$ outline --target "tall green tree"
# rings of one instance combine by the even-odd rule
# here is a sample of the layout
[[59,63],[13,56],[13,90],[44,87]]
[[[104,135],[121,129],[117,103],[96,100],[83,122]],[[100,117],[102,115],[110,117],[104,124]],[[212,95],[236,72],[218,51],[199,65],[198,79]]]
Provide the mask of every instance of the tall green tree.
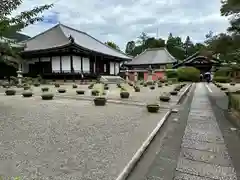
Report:
[[105,41],[105,44],[115,49],[120,51],[120,50],[119,46],[115,44],[115,43],[111,41],[107,41],[106,43]]
[[240,1],[238,0],[226,0],[222,1],[222,6],[220,10],[222,16],[229,16],[231,17],[231,21],[230,22],[231,26],[227,29],[231,32],[235,33],[240,34]]
[[41,21],[43,20],[43,16],[37,16],[44,11],[52,7],[53,5],[54,4],[38,6],[30,10],[22,12],[15,16],[12,16],[12,12],[15,10],[22,4],[22,0],[1,0],[0,7],[0,56],[0,60],[9,63],[9,58],[6,58],[6,55],[19,58],[18,55],[18,49],[13,49],[9,41],[3,37],[9,37],[9,35],[14,34],[17,32],[19,32],[26,27],[36,22]]
[[185,59],[185,53],[184,44],[181,39],[180,37],[175,37],[171,34],[173,33],[169,33],[168,40],[167,38],[166,46],[168,50],[176,59],[181,60]]
[[135,42],[133,41],[129,41],[126,46],[125,53],[131,55],[132,55],[133,52],[135,48]]
[[194,53],[195,49],[194,50],[194,45],[189,36],[187,36],[183,46],[185,50],[185,56],[186,58]]

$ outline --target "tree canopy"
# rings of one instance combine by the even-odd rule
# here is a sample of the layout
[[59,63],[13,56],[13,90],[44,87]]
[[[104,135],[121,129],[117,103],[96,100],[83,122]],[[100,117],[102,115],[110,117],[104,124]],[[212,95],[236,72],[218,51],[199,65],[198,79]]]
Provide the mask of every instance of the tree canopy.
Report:
[[191,39],[190,36],[187,36],[185,41],[183,42],[181,38],[182,37],[175,36],[171,33],[170,32],[167,40],[165,40],[161,38],[157,38],[148,36],[146,32],[142,32],[136,41],[129,41],[126,45],[125,53],[131,55],[131,56],[135,56],[141,53],[146,49],[151,48],[158,48],[165,47],[175,58],[179,60],[183,60],[187,57],[195,53],[203,48],[205,48],[205,44],[198,43],[194,44]]
[[209,49],[219,56],[224,62],[229,63],[235,62],[236,63],[240,63],[240,43],[239,45],[240,39],[240,1],[238,0],[225,0],[223,1],[222,2],[222,6],[220,10],[222,16],[226,16],[230,17],[230,27],[226,30],[228,30],[228,33],[222,33],[214,35],[213,36],[213,32],[210,32],[206,37],[206,42],[208,49]]
[[107,41],[106,43],[105,41],[105,44],[113,48],[114,49],[119,50],[120,52],[120,50],[119,46],[115,44],[115,43],[111,41]]
[[33,24],[38,21],[43,21],[43,16],[37,16],[43,12],[43,11],[48,9],[52,7],[54,5],[53,4],[38,6],[30,10],[22,12],[19,14],[15,16],[11,16],[13,11],[17,9],[22,3],[22,0],[1,0],[0,9],[0,40],[1,38],[0,45],[0,50],[1,48],[0,55],[0,60],[4,61],[8,63],[9,62],[5,57],[6,54],[11,56],[21,58],[17,56],[17,50],[12,48],[10,44],[6,39],[5,37],[10,37],[14,34],[18,34],[16,33],[19,32],[24,28],[31,24]]

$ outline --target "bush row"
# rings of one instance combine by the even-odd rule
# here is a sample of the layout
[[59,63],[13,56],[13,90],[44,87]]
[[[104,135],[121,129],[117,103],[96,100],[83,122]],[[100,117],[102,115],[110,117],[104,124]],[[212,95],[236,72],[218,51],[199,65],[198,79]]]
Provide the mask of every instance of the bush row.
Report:
[[200,79],[200,71],[197,69],[193,67],[181,67],[177,69],[174,69],[166,70],[165,75],[166,73],[167,78],[172,80],[172,82],[177,81],[183,81],[181,82],[185,81],[198,82]]

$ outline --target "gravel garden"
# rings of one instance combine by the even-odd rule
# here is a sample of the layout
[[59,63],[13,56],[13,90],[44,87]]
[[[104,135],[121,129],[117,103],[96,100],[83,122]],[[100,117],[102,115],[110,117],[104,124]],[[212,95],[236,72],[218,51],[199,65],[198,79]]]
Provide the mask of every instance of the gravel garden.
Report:
[[62,83],[58,82],[43,84],[36,82],[28,83],[23,82],[22,86],[15,86],[11,84],[3,83],[0,89],[0,174],[4,177],[13,177],[44,179],[54,178],[55,179],[101,179],[112,180],[121,172],[137,150],[156,126],[160,119],[166,114],[170,107],[176,105],[180,97],[189,85],[189,83],[156,82],[147,82],[147,83],[140,81],[134,84],[129,83],[117,84],[106,84],[94,82],[86,83]]

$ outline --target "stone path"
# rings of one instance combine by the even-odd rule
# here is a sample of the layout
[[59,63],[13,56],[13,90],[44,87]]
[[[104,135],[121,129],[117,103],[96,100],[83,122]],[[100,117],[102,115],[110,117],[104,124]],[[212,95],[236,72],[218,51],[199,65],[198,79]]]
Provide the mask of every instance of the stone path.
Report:
[[181,146],[181,151],[179,156],[174,179],[177,180],[187,180],[191,179],[202,180],[209,180],[213,179],[218,180],[233,180],[237,179],[236,173],[226,147],[224,141],[222,134],[219,128],[210,103],[207,96],[207,90],[203,83],[199,83],[196,88],[190,110]]

